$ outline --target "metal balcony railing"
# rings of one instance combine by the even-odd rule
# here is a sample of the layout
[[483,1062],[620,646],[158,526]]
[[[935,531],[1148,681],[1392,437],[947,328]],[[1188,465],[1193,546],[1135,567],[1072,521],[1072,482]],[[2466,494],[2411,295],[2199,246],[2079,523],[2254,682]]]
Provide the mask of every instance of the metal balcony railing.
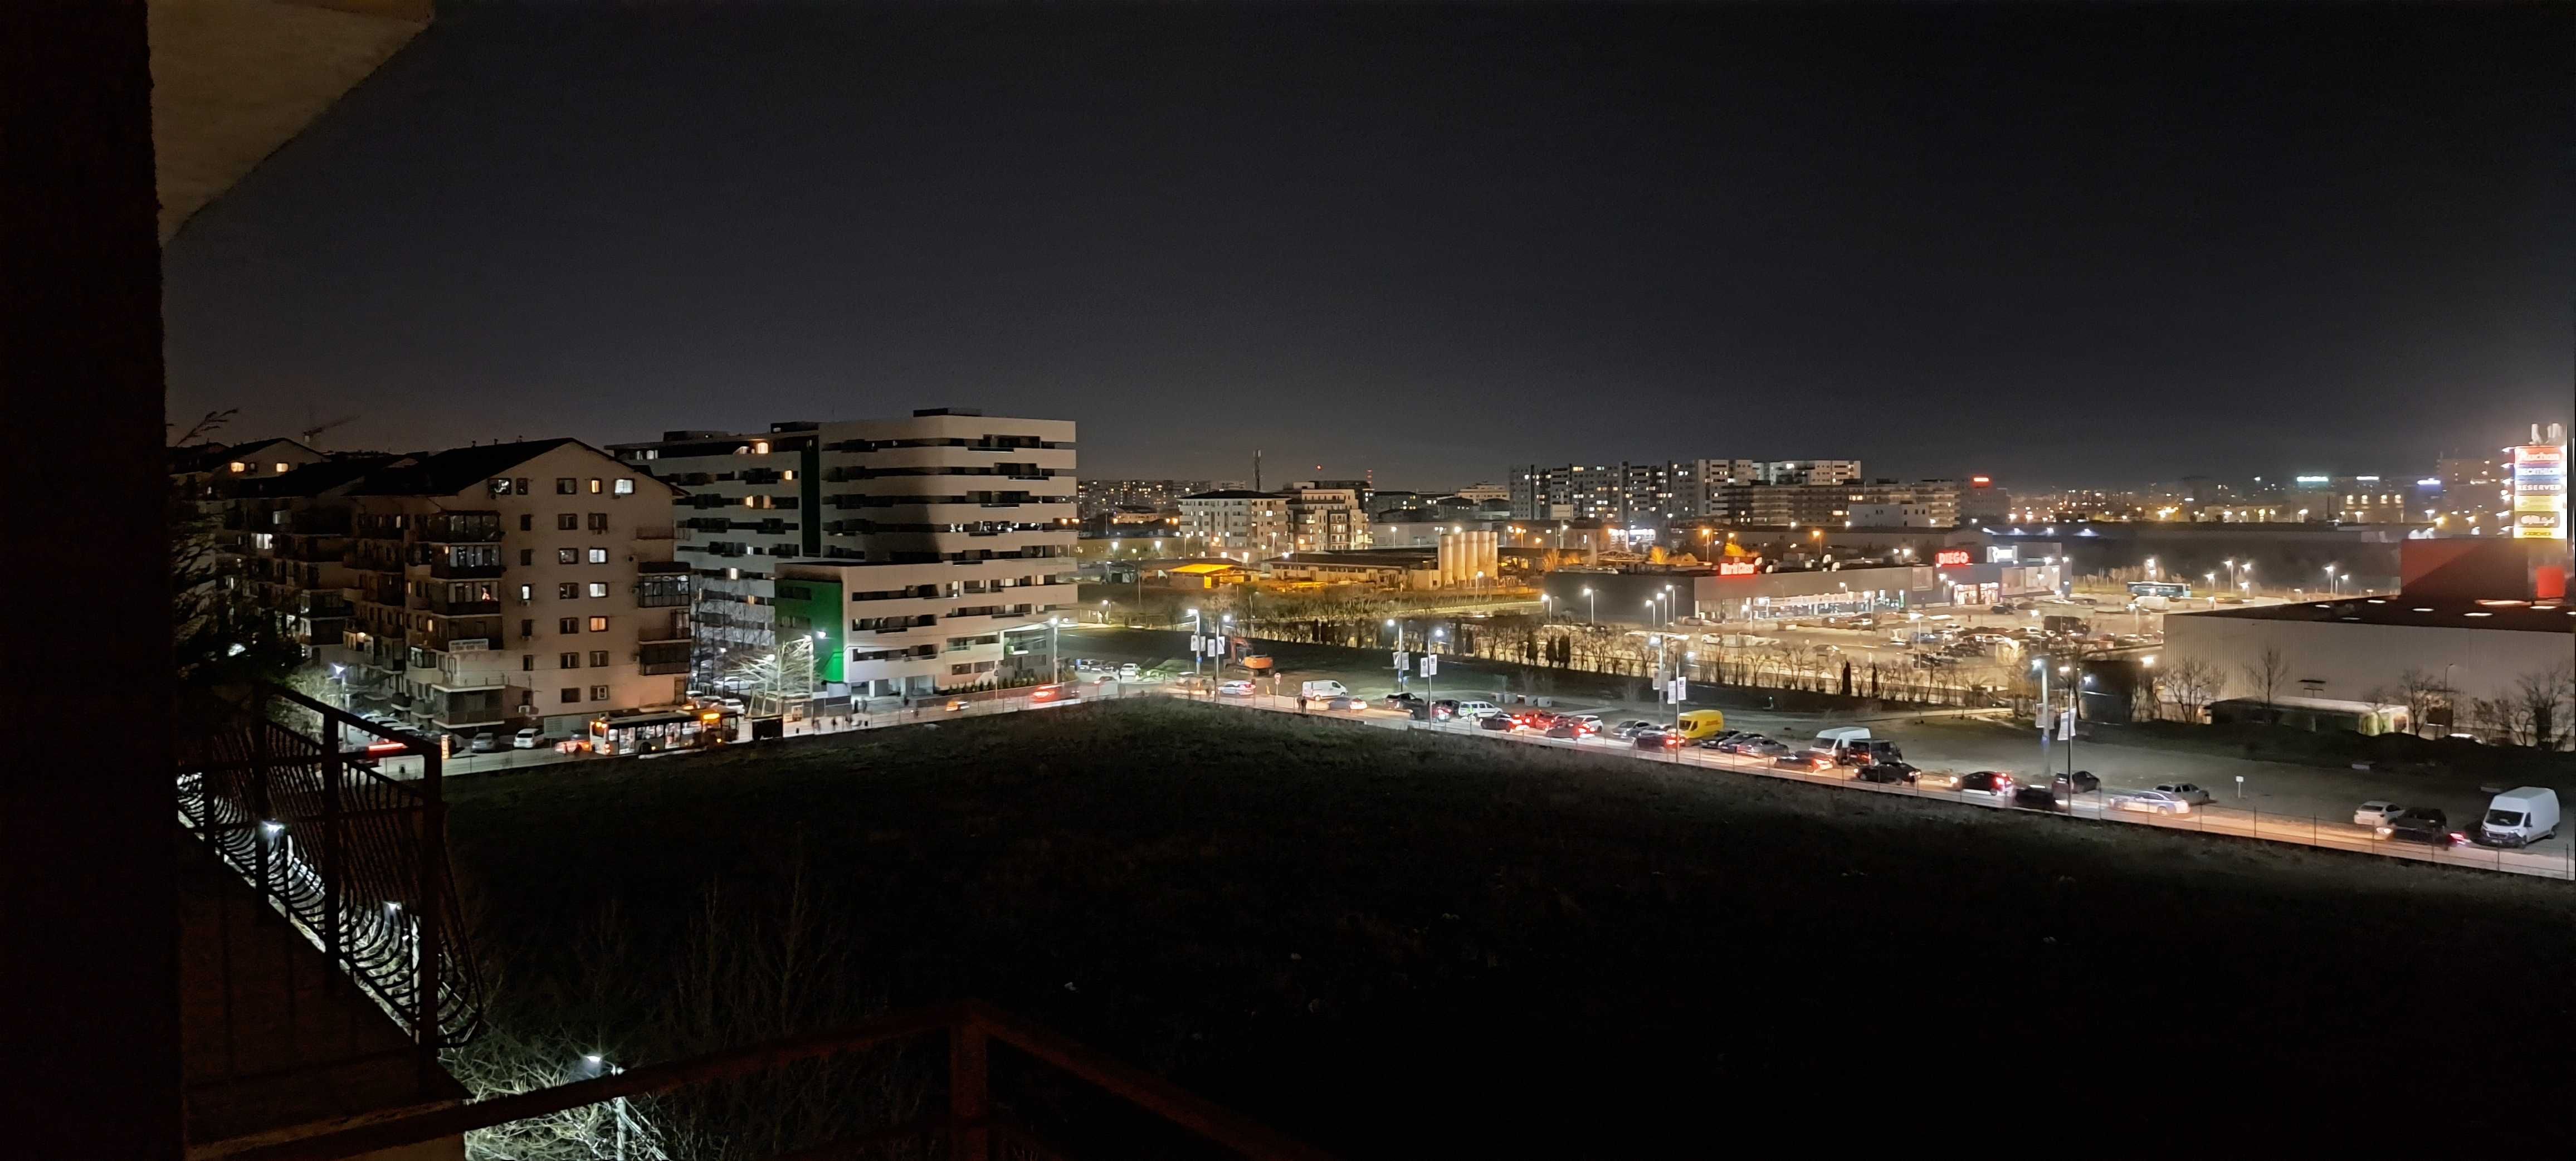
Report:
[[[189,831],[293,923],[426,1050],[463,1044],[482,1027],[482,987],[466,941],[446,858],[440,755],[435,744],[417,736],[384,729],[290,690],[256,687],[247,704],[215,702],[182,719],[176,744],[176,810]],[[415,756],[423,766],[417,780],[395,780],[378,769],[379,760]],[[316,721],[328,744],[274,720],[280,706]],[[337,744],[343,738],[367,739],[355,748]]]
[[1035,1085],[1070,1077],[1095,1099],[1143,1116],[1085,1154],[1106,1157],[1162,1152],[1187,1140],[1195,1149],[1266,1161],[1327,1161],[1329,1155],[1184,1090],[1171,1082],[981,1001],[967,1000],[878,1019],[840,1030],[773,1041],[674,1062],[638,1065],[574,1083],[391,1118],[331,1133],[232,1153],[231,1161],[339,1161],[611,1102],[680,1094],[700,1086],[741,1087],[794,1067],[939,1037],[946,1042],[945,1113],[882,1130],[813,1144],[788,1155],[796,1159],[947,1156],[955,1161],[1062,1160],[1075,1154],[1004,1114],[993,1083],[997,1053],[1023,1058],[1037,1069],[1006,1058],[1003,1074]]

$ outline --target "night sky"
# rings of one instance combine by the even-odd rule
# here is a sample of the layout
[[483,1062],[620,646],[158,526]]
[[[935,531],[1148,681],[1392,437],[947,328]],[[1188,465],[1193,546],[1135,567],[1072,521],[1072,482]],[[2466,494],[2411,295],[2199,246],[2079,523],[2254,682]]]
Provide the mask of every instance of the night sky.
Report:
[[2008,484],[2118,484],[2197,473],[2422,472],[2443,448],[2489,449],[2571,408],[2576,232],[2570,153],[2576,31],[2567,9],[1838,8],[957,11],[443,5],[432,30],[186,230],[167,255],[171,413],[240,406],[242,437],[362,412],[324,446],[394,448],[566,434],[600,442],[949,405],[1080,420],[1086,476],[1245,476],[1258,446],[1272,483],[1312,469],[1410,487],[1500,479],[1507,463],[1856,455],[1877,475],[1994,473]]

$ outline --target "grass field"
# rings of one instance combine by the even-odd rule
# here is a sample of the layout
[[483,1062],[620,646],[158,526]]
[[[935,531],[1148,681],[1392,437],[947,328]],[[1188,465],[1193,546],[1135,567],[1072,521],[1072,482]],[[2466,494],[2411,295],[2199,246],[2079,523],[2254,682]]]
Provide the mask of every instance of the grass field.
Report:
[[[459,783],[451,794],[456,861],[501,979],[497,1014],[506,1027],[556,1021],[614,1042],[650,991],[688,987],[667,965],[712,911],[820,912],[797,926],[826,944],[775,962],[832,976],[797,1019],[974,994],[1024,1012],[1344,1155],[1633,1155],[1788,1140],[1826,1147],[2042,1139],[2086,1155],[2389,1144],[2392,1117],[2488,1149],[2560,1149],[2576,1137],[2575,893],[2564,885],[2131,828],[2092,827],[1581,755],[1152,701],[960,721],[675,760]],[[788,1010],[764,983],[761,995],[691,1000]]]

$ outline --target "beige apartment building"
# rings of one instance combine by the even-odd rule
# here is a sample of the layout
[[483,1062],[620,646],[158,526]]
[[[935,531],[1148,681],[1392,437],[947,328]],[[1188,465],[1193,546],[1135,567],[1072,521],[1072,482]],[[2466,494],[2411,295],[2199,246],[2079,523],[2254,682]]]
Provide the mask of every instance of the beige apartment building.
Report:
[[740,659],[773,651],[787,634],[819,635],[818,693],[885,698],[973,686],[996,680],[1008,632],[1039,627],[1074,603],[1073,546],[1077,536],[1076,426],[1070,421],[988,416],[969,409],[942,408],[893,419],[780,423],[759,434],[672,432],[660,441],[616,447],[622,461],[688,489],[679,506],[677,554],[702,586],[696,611],[701,679],[714,684]]
[[672,557],[671,487],[578,440],[556,439],[456,449],[408,459],[367,474],[345,492],[350,503],[348,616],[342,641],[360,688],[396,704],[423,728],[463,735],[536,726],[555,736],[586,734],[590,719],[614,712],[672,705],[685,700],[689,657],[689,575]]

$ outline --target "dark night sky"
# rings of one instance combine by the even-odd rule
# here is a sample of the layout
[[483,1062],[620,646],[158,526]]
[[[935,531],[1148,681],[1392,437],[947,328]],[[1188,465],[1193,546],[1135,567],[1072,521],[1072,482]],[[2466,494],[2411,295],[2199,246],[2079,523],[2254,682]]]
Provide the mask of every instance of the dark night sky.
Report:
[[245,436],[363,411],[325,445],[396,447],[566,433],[601,443],[790,418],[857,418],[946,404],[1081,420],[1086,475],[1241,476],[1260,446],[1276,480],[1314,465],[1400,487],[1496,479],[1514,461],[1860,456],[1875,474],[1997,473],[2008,483],[2119,483],[2199,472],[2422,471],[2442,447],[2487,448],[2570,411],[2576,254],[2570,154],[2576,35],[2565,10],[1795,8],[959,11],[446,5],[430,32],[185,232],[167,258],[172,413],[240,405]]

